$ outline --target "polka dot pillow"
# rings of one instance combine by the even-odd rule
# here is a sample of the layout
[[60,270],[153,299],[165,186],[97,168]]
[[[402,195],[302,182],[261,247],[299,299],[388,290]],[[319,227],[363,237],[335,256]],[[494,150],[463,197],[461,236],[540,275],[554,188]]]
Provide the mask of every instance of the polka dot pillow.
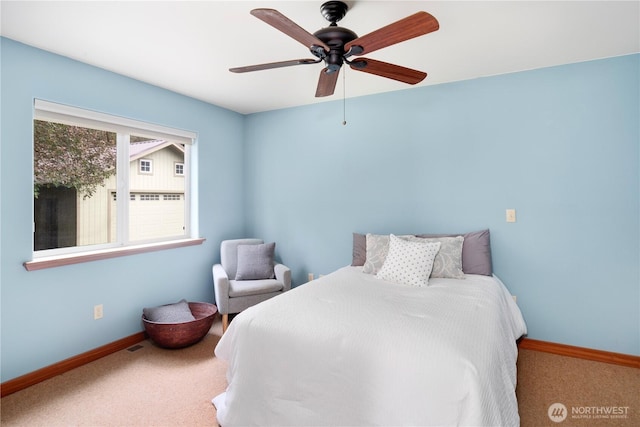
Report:
[[379,278],[389,281],[405,285],[414,286],[427,286],[435,258],[441,245],[441,242],[430,242],[406,241],[392,234],[391,233],[388,253],[384,263],[376,275]]

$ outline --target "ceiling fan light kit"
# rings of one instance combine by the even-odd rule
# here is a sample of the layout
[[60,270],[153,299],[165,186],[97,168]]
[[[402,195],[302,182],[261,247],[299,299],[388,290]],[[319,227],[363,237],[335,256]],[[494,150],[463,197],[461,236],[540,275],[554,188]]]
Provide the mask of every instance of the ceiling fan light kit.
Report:
[[361,57],[350,59],[350,57],[365,54],[438,30],[439,22],[427,12],[421,11],[360,37],[352,30],[338,26],[337,22],[346,16],[348,5],[340,1],[329,1],[322,4],[320,10],[322,15],[331,24],[311,34],[275,9],[252,9],[251,14],[304,45],[308,48],[314,59],[299,59],[232,68],[231,72],[240,73],[307,64],[313,64],[324,62],[325,66],[320,73],[315,96],[322,97],[333,95],[340,69],[345,62],[351,69],[376,75],[413,85],[420,82],[428,75],[424,72],[377,60]]

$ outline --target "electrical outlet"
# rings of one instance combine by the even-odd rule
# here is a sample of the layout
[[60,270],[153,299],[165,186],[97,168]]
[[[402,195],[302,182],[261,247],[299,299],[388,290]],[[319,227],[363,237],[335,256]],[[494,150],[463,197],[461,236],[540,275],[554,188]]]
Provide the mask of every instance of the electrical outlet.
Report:
[[101,304],[94,306],[94,320],[101,319],[103,316],[103,305]]
[[512,223],[516,222],[516,210],[514,209],[507,209],[506,212],[506,222]]
[[314,274],[312,273],[308,273],[308,281],[313,281],[314,279]]

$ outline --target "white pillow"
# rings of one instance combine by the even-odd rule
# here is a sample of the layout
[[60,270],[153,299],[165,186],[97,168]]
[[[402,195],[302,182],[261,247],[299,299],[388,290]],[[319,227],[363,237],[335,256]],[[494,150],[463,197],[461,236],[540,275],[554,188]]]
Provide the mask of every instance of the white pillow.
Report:
[[441,245],[441,242],[406,241],[392,234],[390,236],[389,249],[384,263],[376,275],[379,278],[389,281],[411,286],[427,286],[429,277],[433,266],[434,260]]

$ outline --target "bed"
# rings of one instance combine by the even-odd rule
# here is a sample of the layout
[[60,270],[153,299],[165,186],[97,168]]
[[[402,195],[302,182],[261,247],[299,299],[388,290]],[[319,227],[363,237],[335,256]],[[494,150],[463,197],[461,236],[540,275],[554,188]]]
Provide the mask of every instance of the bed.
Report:
[[[517,352],[516,340],[527,331],[520,311],[504,285],[496,275],[459,273],[456,278],[429,276],[425,286],[414,286],[380,274],[388,263],[399,237],[391,235],[386,252],[374,273],[355,261],[350,265],[248,309],[235,318],[215,349],[216,356],[228,361],[228,388],[213,400],[221,427],[257,425],[263,426],[392,425],[520,425],[515,393]],[[373,249],[365,252],[370,261],[375,257]]]

